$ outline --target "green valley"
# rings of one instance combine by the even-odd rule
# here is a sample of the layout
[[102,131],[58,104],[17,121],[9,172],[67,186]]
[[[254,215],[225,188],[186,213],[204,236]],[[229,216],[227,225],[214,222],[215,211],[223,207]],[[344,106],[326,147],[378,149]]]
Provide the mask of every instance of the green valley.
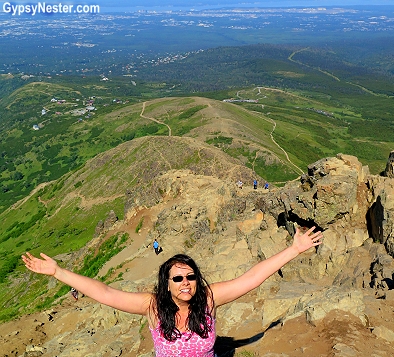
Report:
[[[135,193],[147,192],[143,206],[149,206],[158,201],[165,189],[157,183],[158,177],[169,170],[189,170],[195,174],[228,176],[235,183],[241,176],[246,183],[257,177],[259,181],[280,186],[307,171],[307,166],[320,159],[340,153],[354,155],[375,174],[382,172],[394,144],[391,115],[394,111],[393,97],[394,87],[389,73],[348,62],[350,58],[318,47],[263,45],[250,45],[238,47],[221,47],[192,54],[184,60],[140,69],[138,77],[93,75],[87,76],[30,76],[15,74],[1,75],[0,128],[0,207],[2,226],[0,230],[0,300],[3,307],[0,319],[4,320],[48,306],[65,292],[64,288],[52,297],[46,296],[46,288],[38,282],[32,287],[23,277],[20,255],[28,249],[36,253],[42,250],[51,255],[67,252],[81,252],[81,258],[94,254],[86,246],[95,236],[98,223],[104,221],[112,209],[121,220]],[[110,250],[121,249],[127,237],[114,237]],[[20,281],[11,292],[5,288],[16,280]],[[31,304],[32,297],[43,296],[36,303]]]

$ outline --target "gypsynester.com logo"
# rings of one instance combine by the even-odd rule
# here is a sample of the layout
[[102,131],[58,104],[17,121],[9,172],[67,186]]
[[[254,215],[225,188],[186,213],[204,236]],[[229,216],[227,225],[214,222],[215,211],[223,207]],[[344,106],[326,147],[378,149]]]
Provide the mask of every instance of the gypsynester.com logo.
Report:
[[34,16],[37,14],[49,14],[47,15],[56,14],[95,14],[100,13],[100,5],[86,5],[54,3],[39,2],[35,4],[17,4],[9,2],[4,2],[2,8],[3,12],[10,14],[13,16],[29,15]]

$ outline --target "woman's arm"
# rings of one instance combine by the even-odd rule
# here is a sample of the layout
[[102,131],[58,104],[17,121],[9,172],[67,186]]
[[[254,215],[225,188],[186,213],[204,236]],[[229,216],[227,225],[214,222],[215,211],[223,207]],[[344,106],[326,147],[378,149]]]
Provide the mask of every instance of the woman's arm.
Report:
[[36,273],[43,274],[55,277],[56,279],[101,303],[123,311],[135,314],[146,315],[148,311],[152,297],[150,293],[134,293],[121,291],[113,288],[97,280],[74,273],[66,269],[59,267],[56,261],[43,253],[40,253],[41,259],[34,257],[31,253],[26,253],[26,255],[22,255],[22,259],[28,269]]
[[314,226],[305,233],[303,235],[297,227],[293,243],[291,247],[289,247],[269,258],[258,263],[249,270],[239,277],[232,280],[221,282],[211,284],[215,305],[218,306],[228,303],[237,299],[260,285],[269,277],[290,261],[296,257],[301,253],[309,249],[322,243],[320,238],[324,237],[320,231],[315,233],[313,232],[315,228]]

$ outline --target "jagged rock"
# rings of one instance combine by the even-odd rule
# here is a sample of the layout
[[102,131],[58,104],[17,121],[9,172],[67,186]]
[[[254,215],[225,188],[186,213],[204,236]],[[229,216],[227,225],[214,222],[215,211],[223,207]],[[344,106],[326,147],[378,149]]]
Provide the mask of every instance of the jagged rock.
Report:
[[194,238],[199,239],[204,236],[210,233],[210,224],[208,219],[202,219],[202,220],[194,222],[192,226],[192,227],[194,231]]
[[[99,304],[93,304],[83,309],[80,313],[90,316],[77,323],[75,330],[58,335],[44,344],[43,348],[46,352],[42,354],[43,357],[48,356],[85,356],[98,357],[111,356],[115,357],[123,355],[139,345],[139,322],[141,318],[133,319],[133,315],[127,314]],[[79,314],[75,311],[71,311],[68,315]],[[97,343],[100,341],[107,341],[103,344]],[[68,318],[67,315],[62,317],[63,320]],[[78,319],[78,315],[73,318]]]
[[[282,227],[277,227],[273,226],[269,226],[272,228],[265,230],[260,230],[257,234],[253,235],[248,235],[246,239],[249,248],[253,256],[259,258],[257,259],[262,260],[273,255],[286,248],[287,244],[289,240],[290,236],[287,230]],[[274,223],[271,217],[266,217],[266,221]]]
[[297,284],[283,283],[279,285],[279,289],[276,294],[268,296],[264,299],[264,304],[262,313],[263,317],[263,326],[267,327],[278,320],[282,321],[305,314],[307,321],[314,324],[316,320],[322,320],[330,311],[339,309],[340,310],[349,312],[358,317],[365,324],[365,318],[363,296],[362,292],[358,290],[349,290],[337,287],[328,288],[324,288],[308,284]]
[[373,275],[372,278],[371,287],[377,290],[389,290],[394,289],[394,259],[390,255],[386,254],[380,254],[377,258],[371,265],[371,270]]
[[245,211],[246,207],[246,202],[245,198],[241,197],[235,197],[228,203],[223,206],[219,214],[219,221],[229,222],[230,221],[234,220],[235,217],[237,217]]
[[98,237],[100,235],[104,232],[104,221],[100,220],[97,224],[95,228],[95,232],[94,237]]
[[259,211],[255,216],[254,218],[243,221],[238,223],[236,228],[244,234],[249,234],[253,231],[260,228],[262,222],[264,218],[264,216],[263,212]]
[[[349,356],[360,351],[355,343],[377,336],[385,340],[383,345],[392,343],[392,332],[388,327],[392,316],[387,316],[387,326],[375,326],[375,322],[383,313],[373,308],[393,301],[394,257],[394,180],[390,177],[372,176],[355,157],[340,154],[309,165],[307,174],[283,187],[270,190],[236,189],[234,182],[223,177],[208,176],[188,170],[171,170],[156,176],[148,193],[140,186],[128,192],[128,200],[125,206],[125,221],[116,221],[115,212],[110,213],[108,220],[99,222],[96,228],[97,236],[108,230],[129,230],[128,222],[140,209],[151,215],[152,226],[137,248],[128,255],[130,266],[122,271],[123,280],[112,284],[126,291],[152,290],[159,264],[173,254],[183,252],[192,256],[199,262],[209,282],[232,279],[240,275],[257,262],[275,254],[290,245],[296,227],[303,229],[315,225],[324,230],[323,244],[299,256],[284,267],[251,294],[232,304],[226,305],[218,310],[221,333],[232,335],[252,323],[259,327],[250,335],[264,334],[265,328],[279,322],[279,327],[299,318],[316,326],[335,310],[342,316],[346,327],[346,315],[357,321],[357,328],[365,334],[360,335],[353,329],[337,331],[351,337],[348,341],[340,334],[330,340],[330,356]],[[61,356],[152,356],[152,352],[140,347],[146,342],[141,335],[145,320],[138,316],[117,312],[108,307],[92,304],[84,310],[84,316],[72,331],[61,330],[42,344],[44,357]],[[147,247],[153,238],[158,238],[165,251],[157,257]],[[144,269],[143,276],[136,278],[134,268],[141,263],[154,268]],[[45,323],[57,326],[59,315],[50,314],[53,318]],[[67,258],[67,266],[82,257],[76,254]],[[260,352],[262,356],[286,355]],[[312,351],[305,350],[305,356],[314,356]],[[159,171],[154,166],[148,177]],[[80,312],[71,310],[70,315]],[[325,332],[331,336],[331,329]]]
[[254,309],[252,305],[248,303],[242,303],[234,302],[234,303],[226,306],[218,312],[218,317],[224,323],[223,333],[226,334],[233,328],[239,326],[242,321],[247,317],[249,318],[252,313]]
[[[330,272],[333,276],[336,272],[336,275],[333,281],[333,285],[345,287],[349,289],[368,289],[371,285],[371,280],[370,263],[373,258],[370,252],[364,246],[352,249],[348,253],[341,256],[343,261],[342,264],[338,262],[338,255],[330,266]],[[337,265],[341,269],[334,269]]]
[[357,218],[357,224],[361,220],[365,224],[365,218],[363,218],[363,207],[359,207],[359,203],[362,199],[366,186],[364,181],[368,173],[368,168],[363,168],[356,158],[345,155],[339,155],[335,158],[329,158],[320,160],[313,164],[308,166],[308,175],[304,175],[299,183],[295,182],[288,183],[284,188],[275,193],[263,196],[258,200],[256,206],[264,212],[268,212],[284,224],[292,222],[307,226],[316,225],[326,230],[331,224],[340,220],[344,217],[351,215]]
[[389,254],[394,257],[394,204],[393,200],[394,190],[394,178],[376,177],[370,177],[368,184],[373,190],[373,194],[374,200],[368,212],[369,222],[369,228],[371,237],[376,241],[384,244]]
[[333,346],[333,352],[334,352],[333,356],[342,357],[349,357],[358,356],[359,354],[359,352],[354,348],[350,346],[346,345],[342,343],[338,343]]
[[[381,290],[382,294],[390,292],[391,282],[393,277],[391,259],[382,245],[369,238],[375,227],[380,227],[380,235],[386,229],[385,236],[391,236],[390,196],[393,183],[387,178],[372,177],[367,169],[354,157],[340,154],[335,157],[324,159],[309,165],[307,174],[302,176],[300,181],[286,184],[283,188],[250,194],[245,190],[235,190],[231,184],[212,178],[207,179],[187,171],[161,175],[156,184],[161,197],[177,197],[178,203],[170,208],[165,208],[158,214],[154,232],[150,236],[159,235],[163,245],[174,243],[174,227],[183,227],[175,231],[180,239],[192,235],[199,239],[191,249],[194,255],[201,256],[201,260],[206,262],[204,267],[209,273],[209,282],[230,279],[240,275],[257,261],[273,255],[290,244],[296,226],[301,228],[315,225],[324,230],[324,244],[292,261],[257,289],[257,300],[262,302],[262,310],[254,309],[255,303],[236,302],[218,311],[224,333],[233,329],[245,319],[249,321],[262,319],[262,327],[266,328],[277,321],[287,321],[301,315],[312,324],[322,321],[330,311],[339,310],[355,316],[365,325],[367,324],[363,291]],[[338,340],[333,345],[333,356],[350,355],[356,351],[353,347]],[[254,200],[254,212],[248,211],[249,205]],[[141,198],[136,195],[133,201],[141,203]],[[382,238],[381,243],[391,242]],[[379,213],[383,218],[377,219]],[[145,284],[139,280],[138,285]]]
[[225,242],[215,247],[213,254],[216,258],[209,261],[206,265],[206,271],[210,271],[210,281],[219,281],[232,279],[236,276],[241,274],[250,267],[253,260],[245,240],[236,241],[233,237],[233,239]]
[[286,283],[280,284],[275,290],[271,286],[269,295],[260,293],[260,297],[264,297],[264,303],[262,311],[262,324],[265,329],[273,323],[285,320],[287,315],[295,316],[304,313],[302,310],[296,310],[301,297],[306,294],[310,296],[318,287],[307,284],[293,284],[290,286]]
[[363,293],[359,290],[350,290],[337,287],[333,287],[311,295],[311,297],[303,296],[300,302],[300,304],[306,312],[307,320],[312,323],[325,317],[327,313],[333,310],[339,310],[351,313],[359,318],[365,326],[366,324],[365,311],[365,307],[363,299]]
[[394,178],[394,151],[391,151],[388,158],[387,162],[386,167],[383,174],[384,176],[390,178]]
[[380,338],[382,338],[390,342],[394,342],[394,332],[391,330],[383,326],[377,326],[379,327],[375,327],[372,331],[373,334]]
[[113,226],[118,219],[118,218],[113,210],[112,210],[108,213],[107,217],[104,222],[104,229],[107,230]]

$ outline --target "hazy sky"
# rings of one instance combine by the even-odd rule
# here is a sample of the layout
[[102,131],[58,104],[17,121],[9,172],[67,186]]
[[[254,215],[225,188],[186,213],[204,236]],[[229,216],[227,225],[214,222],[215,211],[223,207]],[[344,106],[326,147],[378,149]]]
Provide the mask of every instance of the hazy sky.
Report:
[[117,8],[136,8],[141,7],[145,8],[150,7],[165,8],[169,7],[180,8],[193,9],[216,8],[237,6],[241,7],[272,7],[313,6],[343,6],[366,5],[394,5],[394,0],[121,0],[117,1],[111,0],[10,0],[8,1],[0,0],[1,5],[7,3],[24,5],[42,3],[50,4],[97,5],[104,9]]

